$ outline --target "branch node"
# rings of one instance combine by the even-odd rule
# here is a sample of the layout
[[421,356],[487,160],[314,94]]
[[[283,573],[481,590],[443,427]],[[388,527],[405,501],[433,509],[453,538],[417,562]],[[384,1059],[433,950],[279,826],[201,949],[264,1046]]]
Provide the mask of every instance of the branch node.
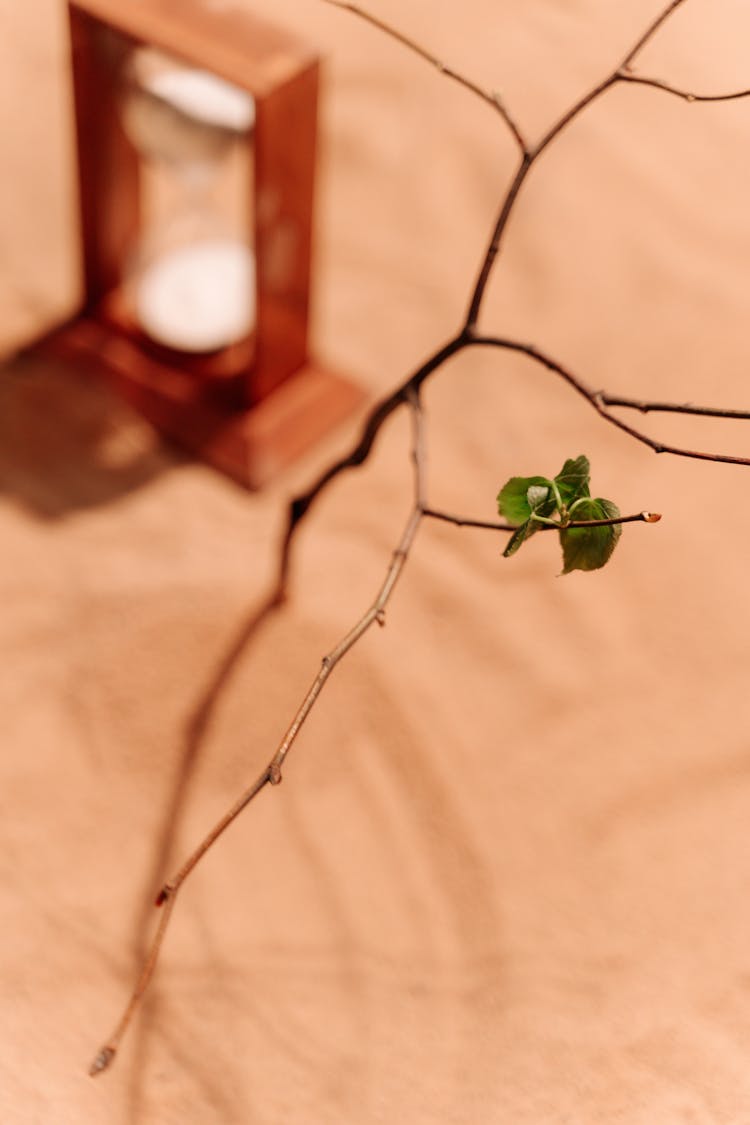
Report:
[[172,895],[175,889],[173,885],[169,883],[165,883],[160,890],[155,900],[155,906],[159,907],[165,903]]
[[115,1056],[116,1050],[110,1045],[105,1045],[99,1051],[92,1062],[88,1072],[91,1077],[95,1077],[108,1068]]
[[275,786],[280,784],[283,780],[282,776],[281,765],[275,761],[269,768],[269,780],[270,784]]
[[376,614],[375,619],[377,623],[380,627],[384,627],[386,623],[386,618],[384,609],[379,609]]

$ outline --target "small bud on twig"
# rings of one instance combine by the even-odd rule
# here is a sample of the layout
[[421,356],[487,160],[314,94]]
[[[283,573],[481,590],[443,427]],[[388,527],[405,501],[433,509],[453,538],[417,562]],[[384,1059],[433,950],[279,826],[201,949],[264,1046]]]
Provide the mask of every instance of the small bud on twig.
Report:
[[100,1073],[107,1069],[115,1056],[115,1048],[106,1044],[96,1055],[89,1069],[89,1075],[94,1078]]

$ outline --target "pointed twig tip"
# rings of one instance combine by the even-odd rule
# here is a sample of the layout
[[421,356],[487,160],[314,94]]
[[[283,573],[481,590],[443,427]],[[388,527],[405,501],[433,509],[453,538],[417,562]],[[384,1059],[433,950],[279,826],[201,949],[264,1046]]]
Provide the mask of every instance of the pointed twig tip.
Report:
[[107,1044],[98,1052],[89,1069],[89,1075],[94,1078],[109,1067],[115,1056],[115,1048]]

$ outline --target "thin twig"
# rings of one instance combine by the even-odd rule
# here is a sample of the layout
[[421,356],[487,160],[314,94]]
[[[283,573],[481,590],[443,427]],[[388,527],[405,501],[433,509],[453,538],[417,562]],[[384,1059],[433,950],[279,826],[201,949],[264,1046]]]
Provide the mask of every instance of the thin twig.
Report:
[[470,332],[476,327],[484,295],[503,236],[523,184],[530,171],[540,156],[571,122],[605,92],[625,77],[633,60],[659,28],[684,0],[673,0],[668,6],[649,26],[613,71],[574,103],[549,129],[539,142],[530,150],[524,148],[522,160],[502,202],[496,223],[482,261],[471,297],[464,324],[465,331]]
[[597,396],[604,405],[633,409],[643,413],[656,412],[677,413],[695,416],[703,416],[739,420],[750,420],[750,411],[722,408],[698,406],[690,403],[673,403],[669,402],[644,400],[611,394],[605,391],[598,391]]
[[405,528],[391,558],[385,578],[373,603],[356,624],[322,660],[320,668],[270,762],[206,835],[173,877],[164,884],[156,897],[155,906],[164,908],[159,925],[127,1005],[113,1033],[97,1053],[88,1071],[94,1077],[109,1067],[155,969],[178,893],[201,859],[239,815],[266,786],[279,784],[282,779],[282,769],[290,750],[333,670],[340,661],[374,623],[383,624],[385,610],[407,559],[423,514],[425,479],[425,460],[423,416],[417,390],[410,389],[406,397],[412,412],[412,456],[414,467],[414,500]]
[[144,992],[150,982],[169,922],[175,900],[173,898],[167,902],[160,918],[158,929],[136,984],[124,1012],[113,1033],[105,1044],[100,1048],[89,1069],[90,1076],[95,1077],[109,1067],[115,1056],[121,1039],[128,1027]]
[[344,471],[361,466],[367,459],[382,426],[399,407],[409,402],[411,394],[419,392],[424,382],[451,357],[466,347],[469,340],[461,333],[449,341],[424,362],[389,395],[374,404],[364,422],[361,435],[349,452],[326,469],[306,492],[293,499],[290,503],[287,515],[287,520],[280,547],[276,596],[283,596],[289,584],[292,544],[300,523],[318,497],[333,480]]
[[[595,520],[572,520],[564,525],[544,524],[539,527],[539,531],[564,530],[578,528],[611,526],[633,522],[657,523],[661,518],[661,514],[645,511],[636,514]],[[446,522],[459,527],[464,527],[511,532],[518,530],[518,525],[494,521],[477,520],[452,514],[441,510],[430,508],[422,508],[423,516]]]
[[525,152],[505,196],[489,242],[484,255],[472,294],[463,329],[467,332],[473,331],[477,323],[486,288],[494,263],[499,252],[502,238],[521,188],[536,157],[532,154]]
[[422,509],[422,514],[426,517],[441,521],[447,522],[458,527],[470,527],[474,528],[510,532],[517,530],[517,525],[505,522],[477,520],[452,514],[441,510],[426,507]]
[[684,3],[684,0],[671,0],[664,10],[658,15],[639,38],[623,60],[620,69],[627,70],[635,57],[646,45],[663,24],[674,12],[679,7]]
[[[658,453],[666,453],[686,458],[741,465],[750,465],[750,458],[692,450],[659,441],[621,420],[609,410],[605,395],[589,387],[583,380],[550,356],[534,346],[502,337],[475,336],[472,341],[475,345],[499,348],[520,353],[558,375],[570,386],[590,403],[600,416],[639,442],[646,445]],[[716,416],[729,417],[733,416],[722,411],[714,411]]]
[[663,91],[691,103],[700,103],[723,102],[741,99],[750,96],[750,89],[726,93],[709,95],[696,93],[675,87],[661,80],[622,71],[618,76],[619,81],[640,85]]
[[323,0],[326,4],[348,11],[373,26],[411,51],[437,69],[439,73],[456,82],[476,95],[498,112],[512,134],[522,153],[527,152],[527,145],[517,124],[498,92],[487,90],[455,70],[408,36],[357,4],[342,0]]

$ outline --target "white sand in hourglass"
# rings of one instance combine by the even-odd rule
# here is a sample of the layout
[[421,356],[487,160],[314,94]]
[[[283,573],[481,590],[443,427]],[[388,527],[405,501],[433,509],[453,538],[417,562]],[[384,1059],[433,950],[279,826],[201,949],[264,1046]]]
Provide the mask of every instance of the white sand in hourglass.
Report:
[[197,242],[166,253],[143,271],[137,288],[136,315],[143,330],[155,340],[176,349],[189,352],[205,352],[215,350],[240,340],[252,330],[255,322],[255,260],[252,251],[240,241],[216,239]]
[[[255,324],[255,256],[243,241],[199,222],[204,231],[181,245],[165,249],[141,263],[134,295],[135,312],[141,328],[153,339],[179,351],[208,352],[233,344],[250,334]],[[205,71],[174,65],[162,66],[164,57],[152,51],[140,53],[135,70],[137,90],[126,107],[126,120],[129,133],[142,152],[169,169],[184,182],[184,189],[204,191],[216,175],[216,167],[236,138],[252,128],[255,115],[254,100],[242,90]],[[204,199],[192,204],[210,213],[212,201]]]

